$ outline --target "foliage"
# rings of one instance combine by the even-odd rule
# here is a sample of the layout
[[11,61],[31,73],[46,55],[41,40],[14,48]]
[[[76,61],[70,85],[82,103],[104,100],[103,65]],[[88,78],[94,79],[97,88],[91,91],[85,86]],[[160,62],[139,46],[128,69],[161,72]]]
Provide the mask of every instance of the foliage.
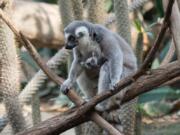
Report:
[[113,0],[105,0],[105,9],[108,13],[112,12],[113,8]]

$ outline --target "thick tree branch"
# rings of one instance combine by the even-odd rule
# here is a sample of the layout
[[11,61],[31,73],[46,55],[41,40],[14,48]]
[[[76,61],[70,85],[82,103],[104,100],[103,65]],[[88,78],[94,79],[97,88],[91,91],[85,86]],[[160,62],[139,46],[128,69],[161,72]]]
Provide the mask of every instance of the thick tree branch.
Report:
[[180,85],[179,84],[180,80],[180,76],[177,77],[172,79],[161,85],[162,86],[167,86],[178,87],[178,89]]
[[[93,108],[96,104],[121,90],[123,85],[129,78],[124,78],[120,83],[118,87],[119,88],[112,92],[111,91],[107,91],[107,92],[102,94],[95,97],[87,103],[79,107],[78,107],[69,113],[65,112],[64,115],[56,116],[53,118],[40,123],[40,124],[36,126],[18,134],[16,135],[42,135],[40,134],[50,135],[50,133],[55,133],[55,131],[59,133],[63,133],[62,132],[80,124],[83,122],[88,121],[87,115],[88,116],[90,116],[89,113]],[[126,88],[127,92],[124,97],[122,101],[122,103],[128,102],[129,101],[139,95],[149,91],[156,87],[157,87],[171,79],[180,76],[180,63],[176,61],[176,62],[171,63],[161,67],[158,69],[152,70],[149,74],[143,75],[136,80],[136,81]]]
[[172,104],[172,108],[169,113],[173,113],[179,111],[180,109],[180,99],[176,101]]
[[91,118],[86,116],[90,116],[89,110],[85,109],[82,110],[82,107],[77,107],[79,108],[72,109],[60,115],[58,115],[47,120],[42,122],[34,127],[19,133],[16,135],[58,135],[63,132],[84,122],[90,120],[90,119]]

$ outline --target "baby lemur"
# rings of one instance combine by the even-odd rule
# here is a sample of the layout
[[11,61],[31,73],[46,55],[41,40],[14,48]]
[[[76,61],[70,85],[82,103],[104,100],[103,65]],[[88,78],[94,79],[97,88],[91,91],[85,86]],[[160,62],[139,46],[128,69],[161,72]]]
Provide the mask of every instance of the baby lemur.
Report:
[[95,51],[93,51],[91,55],[84,61],[81,61],[80,64],[86,68],[88,69],[97,68],[99,67],[100,69],[100,66],[107,60],[101,55],[100,55]]

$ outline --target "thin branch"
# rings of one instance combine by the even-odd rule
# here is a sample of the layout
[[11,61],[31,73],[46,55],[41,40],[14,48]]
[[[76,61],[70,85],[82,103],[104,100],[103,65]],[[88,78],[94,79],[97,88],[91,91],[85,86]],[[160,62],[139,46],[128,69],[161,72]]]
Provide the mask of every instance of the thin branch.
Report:
[[[64,80],[56,75],[54,72],[52,72],[41,58],[40,56],[29,40],[19,31],[5,13],[1,10],[0,11],[0,16],[2,19],[10,28],[21,42],[26,48],[29,52],[33,58],[40,67],[46,74],[49,78],[57,84],[60,85]],[[91,119],[101,127],[108,131],[110,134],[115,135],[113,134],[119,135],[123,135],[109,123],[105,120],[98,114],[95,112],[93,113],[92,114]],[[76,105],[80,105],[84,103],[83,99],[76,94],[74,90],[70,90],[67,94],[67,95]]]
[[137,73],[134,77],[134,79],[136,79],[149,68],[149,65],[150,67],[156,55],[156,53],[165,34],[170,22],[170,17],[172,12],[172,8],[175,0],[169,0],[168,6],[166,12],[162,26],[158,36],[157,37],[155,42],[153,46],[149,52],[143,63]]
[[161,85],[162,86],[173,86],[175,84],[179,84],[180,82],[180,76],[177,77],[172,79]]
[[176,101],[174,103],[173,101],[172,108],[169,113],[173,113],[179,111],[180,109],[180,99]]

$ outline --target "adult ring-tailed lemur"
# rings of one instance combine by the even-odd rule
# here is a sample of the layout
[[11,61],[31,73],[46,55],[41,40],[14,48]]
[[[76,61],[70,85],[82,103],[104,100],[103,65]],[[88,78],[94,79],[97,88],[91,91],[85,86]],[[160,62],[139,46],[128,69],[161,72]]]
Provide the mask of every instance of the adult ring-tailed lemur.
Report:
[[[89,22],[85,21],[73,21],[64,29],[66,49],[73,49],[73,60],[67,80],[62,84],[60,90],[65,93],[71,88],[76,81],[81,89],[84,93],[87,98],[90,98],[106,90],[112,90],[120,79],[136,71],[137,67],[136,58],[129,44],[127,44],[125,40],[117,34],[109,30],[103,26],[98,24],[93,24]],[[103,110],[107,109],[106,102],[109,100],[106,100],[98,105],[99,109]]]

